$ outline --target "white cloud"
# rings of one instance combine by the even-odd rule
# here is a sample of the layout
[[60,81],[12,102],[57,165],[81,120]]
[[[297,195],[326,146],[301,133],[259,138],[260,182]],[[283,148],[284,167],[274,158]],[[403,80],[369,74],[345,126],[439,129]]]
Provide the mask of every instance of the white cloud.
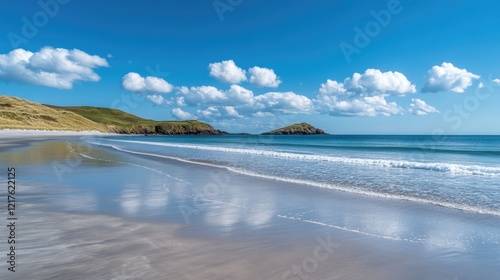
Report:
[[354,73],[352,77],[345,79],[344,84],[348,91],[363,95],[394,95],[399,96],[414,93],[416,92],[416,88],[402,73],[389,71],[387,72],[382,72],[377,69],[367,69],[364,74]]
[[391,96],[402,96],[415,93],[417,88],[401,73],[389,71],[384,73],[377,69],[368,69],[362,74],[354,73],[352,77],[346,78],[343,82],[339,82],[328,79],[325,83],[321,84],[317,98],[315,101],[319,110],[325,110],[332,115],[339,116],[386,116],[403,114],[404,110],[394,102],[387,102],[386,97]]
[[479,89],[484,88],[484,85],[481,81],[478,86],[478,88],[481,88]]
[[239,114],[235,107],[231,106],[209,106],[208,108],[201,110],[197,110],[197,116],[201,119],[209,120],[213,120],[218,119],[216,120],[227,119],[234,119],[243,118],[243,116]]
[[261,112],[288,114],[308,114],[314,112],[314,106],[312,101],[308,97],[301,95],[296,94],[292,92],[270,92],[260,95],[254,97],[254,100],[252,105],[253,109],[257,111],[256,113]]
[[122,86],[125,90],[133,92],[149,92],[164,93],[168,93],[173,90],[173,86],[163,79],[161,78],[150,76],[144,78],[136,72],[131,72],[122,77]]
[[234,105],[235,104],[251,104],[253,101],[254,95],[252,91],[237,85],[232,85],[228,91],[226,92],[227,98],[228,98],[232,101],[230,103]]
[[152,102],[157,105],[161,105],[165,103],[167,101],[160,95],[156,95],[157,94],[153,95],[147,95],[146,98]]
[[180,107],[183,103],[186,106],[204,106],[210,104],[221,104],[228,99],[225,93],[216,88],[212,86],[188,87],[183,86],[179,88],[177,95],[176,102]]
[[244,116],[241,116],[238,112],[235,107],[231,106],[227,106],[223,107],[224,110],[226,115],[232,118],[241,118]]
[[195,119],[197,118],[188,112],[186,112],[179,108],[173,108],[171,112],[173,116],[174,116],[179,119],[184,120],[190,120]]
[[343,83],[328,79],[326,83],[322,84],[319,92],[323,94],[330,94],[352,96],[361,96],[392,95],[398,96],[415,93],[416,91],[415,85],[412,84],[402,73],[389,71],[387,72],[382,72],[377,69],[367,69],[364,74],[354,73],[352,77],[345,79]]
[[299,95],[292,92],[270,92],[260,95],[255,96],[252,91],[237,85],[233,85],[227,90],[223,91],[211,86],[189,87],[178,87],[174,103],[180,107],[196,107],[198,109],[195,115],[201,119],[230,119],[241,118],[251,116],[271,116],[275,114],[308,114],[314,112],[314,105],[312,101],[305,96]]
[[217,107],[213,106],[211,106],[203,110],[197,110],[197,114],[200,118],[205,119],[215,119],[221,117],[221,114]]
[[430,105],[429,105],[424,101],[420,99],[412,99],[412,103],[409,108],[408,110],[411,114],[418,115],[426,115],[430,113],[439,113],[439,111],[434,107]]
[[339,82],[328,79],[326,83],[321,84],[319,91],[322,94],[327,94],[344,95],[342,94],[350,95],[345,88],[343,83],[339,83]]
[[95,68],[104,67],[109,67],[108,61],[96,55],[91,55],[77,49],[70,50],[62,48],[54,48],[47,46],[37,52],[33,52],[22,49],[16,49],[6,54],[0,54],[0,79],[11,81],[44,86],[62,89],[71,89],[76,81],[89,81],[96,82],[101,79],[94,71]]
[[384,116],[399,115],[403,114],[404,110],[394,102],[387,102],[384,96],[366,96],[353,99],[343,99],[333,95],[320,95],[317,101],[320,103],[318,107],[326,107],[331,116],[347,116],[352,117],[354,116],[365,117]]
[[279,78],[275,73],[273,69],[263,68],[256,66],[254,67],[253,67],[248,70],[249,78],[250,83],[256,86],[261,87],[266,87],[277,88],[281,82]]
[[208,67],[210,71],[210,76],[211,76],[223,82],[234,84],[238,84],[242,82],[247,80],[245,71],[237,66],[236,65],[233,60],[228,60],[214,63],[210,63]]
[[492,81],[497,84],[500,85],[500,79],[496,78],[498,79],[493,79]]
[[226,91],[219,90],[216,87],[210,86],[190,87],[190,88],[184,86],[179,88],[177,92],[176,103],[179,106],[191,106],[200,107],[216,105],[223,105],[232,106],[250,104],[253,102],[254,96],[252,91],[237,85],[231,85],[230,89]]
[[473,80],[478,79],[480,76],[467,71],[466,69],[460,69],[456,67],[451,63],[443,62],[441,66],[436,65],[431,68],[428,72],[428,77],[426,82],[421,92],[444,92],[449,91],[461,93],[465,91],[468,87],[472,85]]

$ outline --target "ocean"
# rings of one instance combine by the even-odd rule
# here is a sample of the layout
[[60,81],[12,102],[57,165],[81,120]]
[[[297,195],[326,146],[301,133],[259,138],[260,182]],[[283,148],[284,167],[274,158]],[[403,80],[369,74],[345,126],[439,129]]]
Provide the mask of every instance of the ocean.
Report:
[[[178,275],[174,279],[183,279],[187,267],[197,267],[203,277],[209,270],[215,275],[232,275],[228,279],[287,279],[287,272],[296,265],[310,261],[318,245],[329,239],[334,247],[326,262],[317,262],[318,267],[309,279],[333,279],[347,274],[353,279],[500,279],[500,136],[358,136],[336,135],[292,136],[227,135],[223,136],[126,136],[59,137],[52,139],[27,141],[15,146],[0,146],[0,169],[15,167],[18,181],[20,244],[18,254],[24,268],[18,279],[38,278],[51,279],[61,275],[106,275],[98,279],[117,279],[124,271],[124,265],[141,264],[124,272],[141,279],[162,279],[163,275]],[[55,269],[47,265],[56,253],[65,255]],[[110,259],[106,263],[95,257],[96,251]],[[145,273],[151,274],[150,278],[138,277]],[[96,267],[95,271],[89,272],[87,267]]]
[[167,136],[92,138],[85,140],[95,145],[110,146],[120,151],[157,157],[173,158],[200,164],[211,165],[225,168],[233,172],[269,179],[303,184],[312,188],[316,187],[336,190],[363,195],[429,204],[500,217],[500,136],[402,136],[346,135],[290,136],[258,135],[230,135],[226,136]]

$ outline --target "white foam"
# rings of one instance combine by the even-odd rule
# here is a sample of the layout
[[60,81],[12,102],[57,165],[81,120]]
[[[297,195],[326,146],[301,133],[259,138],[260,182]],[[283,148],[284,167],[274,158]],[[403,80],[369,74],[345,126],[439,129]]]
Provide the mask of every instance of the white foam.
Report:
[[[350,193],[382,198],[400,200],[410,201],[423,204],[429,204],[469,212],[489,215],[500,216],[500,211],[463,204],[442,201],[438,201],[416,197],[405,195],[390,194],[370,191],[352,187],[348,187],[330,183],[324,183],[306,180],[280,177],[262,174],[257,173],[237,168],[202,162],[193,161],[175,157],[142,152],[130,151],[114,145],[93,142],[89,140],[89,142],[94,144],[111,147],[117,150],[124,152],[149,156],[165,158],[183,162],[226,169],[232,172],[248,176],[257,177],[270,180],[282,181],[283,182],[325,188]],[[148,144],[151,142],[143,142]],[[138,142],[132,141],[130,141],[136,143]]]
[[346,227],[338,226],[325,223],[311,220],[303,219],[297,217],[293,217],[282,215],[277,215],[277,217],[290,220],[296,220],[304,222],[333,228],[345,231],[364,235],[379,238],[390,240],[395,240],[399,241],[402,240],[410,242],[415,242],[411,240],[398,237],[379,235],[355,229],[351,229]]
[[[192,185],[192,184],[186,181],[166,173],[160,170],[159,170],[145,166],[127,162],[123,162],[117,161],[98,158],[93,157],[85,154],[76,152],[76,151],[69,143],[68,146],[71,152],[75,153],[83,157],[88,159],[102,161],[127,165],[143,168],[154,172],[165,176],[188,185]],[[117,150],[121,150],[119,148],[112,145],[102,145],[105,146],[109,146]],[[123,150],[123,151],[128,152],[128,151]]]
[[428,162],[420,162],[400,160],[374,159],[341,157],[326,155],[302,154],[286,152],[280,152],[267,150],[251,149],[231,148],[201,145],[178,144],[138,141],[116,140],[107,139],[111,141],[149,145],[182,148],[211,151],[215,151],[231,153],[235,153],[249,155],[256,155],[295,160],[310,161],[323,161],[335,163],[354,165],[371,166],[386,168],[416,169],[449,173],[459,175],[472,175],[500,177],[500,167],[492,167],[477,165],[468,165],[452,163]]

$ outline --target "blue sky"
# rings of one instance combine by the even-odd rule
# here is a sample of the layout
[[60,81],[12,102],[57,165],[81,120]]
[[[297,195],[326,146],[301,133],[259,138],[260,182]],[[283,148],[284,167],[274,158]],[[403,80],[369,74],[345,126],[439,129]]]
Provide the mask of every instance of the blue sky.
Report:
[[42,0],[38,1],[4,1],[0,10],[0,93],[54,105],[83,105],[119,108],[142,117],[160,120],[195,118],[231,132],[259,132],[297,122],[306,121],[331,133],[352,134],[500,134],[500,128],[494,120],[500,117],[500,52],[500,22],[498,1],[380,1],[294,1],[224,0],[116,1]]

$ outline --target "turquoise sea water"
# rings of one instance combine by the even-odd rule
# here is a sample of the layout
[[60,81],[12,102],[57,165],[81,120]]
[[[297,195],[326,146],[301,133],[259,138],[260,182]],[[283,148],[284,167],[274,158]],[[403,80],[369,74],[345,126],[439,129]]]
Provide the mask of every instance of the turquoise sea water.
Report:
[[297,182],[312,188],[327,188],[367,196],[377,196],[402,201],[411,201],[424,204],[432,204],[464,211],[496,216],[500,216],[500,136],[336,136],[332,135],[306,136],[290,136],[230,135],[205,137],[191,136],[160,136],[138,137],[89,138],[84,141],[97,145],[112,147],[120,151],[157,157],[174,158],[209,165],[225,167],[231,171],[252,176],[288,182]]

